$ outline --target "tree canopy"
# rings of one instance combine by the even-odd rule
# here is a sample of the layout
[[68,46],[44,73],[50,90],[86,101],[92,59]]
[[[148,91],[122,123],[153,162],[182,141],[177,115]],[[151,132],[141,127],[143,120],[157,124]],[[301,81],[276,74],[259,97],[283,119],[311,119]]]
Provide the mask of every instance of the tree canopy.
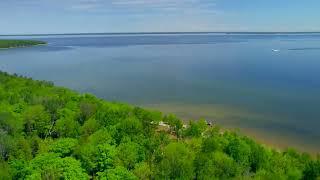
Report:
[[[247,137],[231,131],[221,131],[217,126],[207,126],[205,120],[191,121],[185,126],[182,120],[173,115],[164,115],[159,112],[147,110],[122,103],[104,101],[88,94],[82,94],[63,88],[54,86],[51,82],[37,81],[27,78],[0,72],[0,179],[126,179],[130,180],[141,179],[179,179],[183,180],[194,179],[312,179],[320,179],[320,158],[314,158],[305,153],[300,153],[292,149],[280,151],[262,145]],[[161,128],[158,122],[166,122],[169,128]]]

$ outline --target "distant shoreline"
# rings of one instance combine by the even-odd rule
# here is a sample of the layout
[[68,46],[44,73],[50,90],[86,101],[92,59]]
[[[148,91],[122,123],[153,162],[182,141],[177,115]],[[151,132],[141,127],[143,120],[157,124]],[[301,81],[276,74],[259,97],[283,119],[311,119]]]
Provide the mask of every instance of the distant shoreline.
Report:
[[37,45],[23,46],[15,47],[1,48],[0,49],[1,50],[11,49],[22,48],[32,47],[37,46],[43,46],[48,44],[37,44]]
[[224,34],[229,35],[227,34],[242,35],[252,35],[250,34],[256,35],[254,34],[261,35],[275,35],[280,34],[278,35],[285,34],[295,35],[308,34],[319,34],[320,36],[320,31],[308,32],[213,32],[207,31],[209,32],[113,32],[93,33],[54,33],[34,34],[0,34],[0,38],[2,36],[47,36],[58,35],[56,36],[63,35],[137,35],[141,34],[150,35],[160,35],[171,34],[176,35],[183,34],[181,35],[188,34],[195,34],[193,35],[200,34]]
[[18,48],[22,48],[41,45],[46,45],[47,43],[43,41],[27,40],[13,40],[9,39],[5,40],[3,39],[1,40],[0,41],[0,49],[7,49]]

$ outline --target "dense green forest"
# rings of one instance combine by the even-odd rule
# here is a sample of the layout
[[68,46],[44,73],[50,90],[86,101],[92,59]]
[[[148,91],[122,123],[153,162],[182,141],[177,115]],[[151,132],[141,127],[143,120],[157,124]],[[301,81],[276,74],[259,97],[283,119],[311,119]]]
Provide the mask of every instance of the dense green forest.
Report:
[[38,45],[46,44],[47,43],[42,41],[28,40],[0,40],[0,48],[11,48],[22,47]]
[[[122,179],[126,180],[145,179],[179,179],[183,180],[196,179],[302,179],[310,180],[320,178],[320,160],[304,153],[302,154],[290,149],[281,152],[261,145],[249,138],[230,131],[222,131],[216,126],[208,126],[204,120],[192,121],[185,127],[180,119],[173,115],[164,115],[159,112],[146,110],[141,108],[120,103],[104,101],[88,94],[82,94],[60,87],[55,87],[51,82],[39,81],[0,72],[0,175],[1,179],[108,179],[113,180]],[[166,122],[169,126],[159,126],[160,121]]]

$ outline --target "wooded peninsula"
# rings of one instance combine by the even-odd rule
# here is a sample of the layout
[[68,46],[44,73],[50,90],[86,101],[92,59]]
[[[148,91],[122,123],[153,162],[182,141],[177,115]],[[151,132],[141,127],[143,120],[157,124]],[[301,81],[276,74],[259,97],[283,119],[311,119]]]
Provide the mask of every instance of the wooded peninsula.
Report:
[[127,180],[144,179],[203,179],[306,179],[310,180],[320,178],[320,158],[315,158],[305,153],[300,153],[292,149],[280,151],[264,146],[247,137],[231,131],[222,131],[215,125],[208,125],[205,120],[193,121],[186,125],[177,117],[171,114],[165,115],[160,112],[147,110],[142,108],[116,102],[107,102],[89,94],[81,94],[65,88],[55,86],[50,82],[33,80],[25,77],[0,72],[0,177],[4,179],[104,179],[123,179]]
[[46,42],[33,40],[6,40],[0,39],[0,49],[13,48],[26,47],[38,45],[42,45],[46,44]]

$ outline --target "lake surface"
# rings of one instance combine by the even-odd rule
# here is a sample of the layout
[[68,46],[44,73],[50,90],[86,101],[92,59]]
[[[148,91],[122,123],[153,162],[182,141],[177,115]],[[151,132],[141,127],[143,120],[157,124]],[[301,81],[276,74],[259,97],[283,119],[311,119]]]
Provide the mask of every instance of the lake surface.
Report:
[[206,118],[229,128],[238,128],[246,133],[257,137],[260,141],[273,144],[279,147],[293,146],[302,150],[313,152],[320,152],[320,47],[320,34],[235,34],[213,33],[211,34],[134,34],[112,35],[108,34],[90,35],[67,35],[8,37],[2,36],[1,38],[22,38],[42,40],[49,42],[48,46],[39,46],[27,48],[0,50],[0,70],[23,75],[36,79],[53,81],[56,85],[68,87],[79,91],[92,93],[104,99],[126,102],[166,112],[172,112],[185,119],[191,119]]

